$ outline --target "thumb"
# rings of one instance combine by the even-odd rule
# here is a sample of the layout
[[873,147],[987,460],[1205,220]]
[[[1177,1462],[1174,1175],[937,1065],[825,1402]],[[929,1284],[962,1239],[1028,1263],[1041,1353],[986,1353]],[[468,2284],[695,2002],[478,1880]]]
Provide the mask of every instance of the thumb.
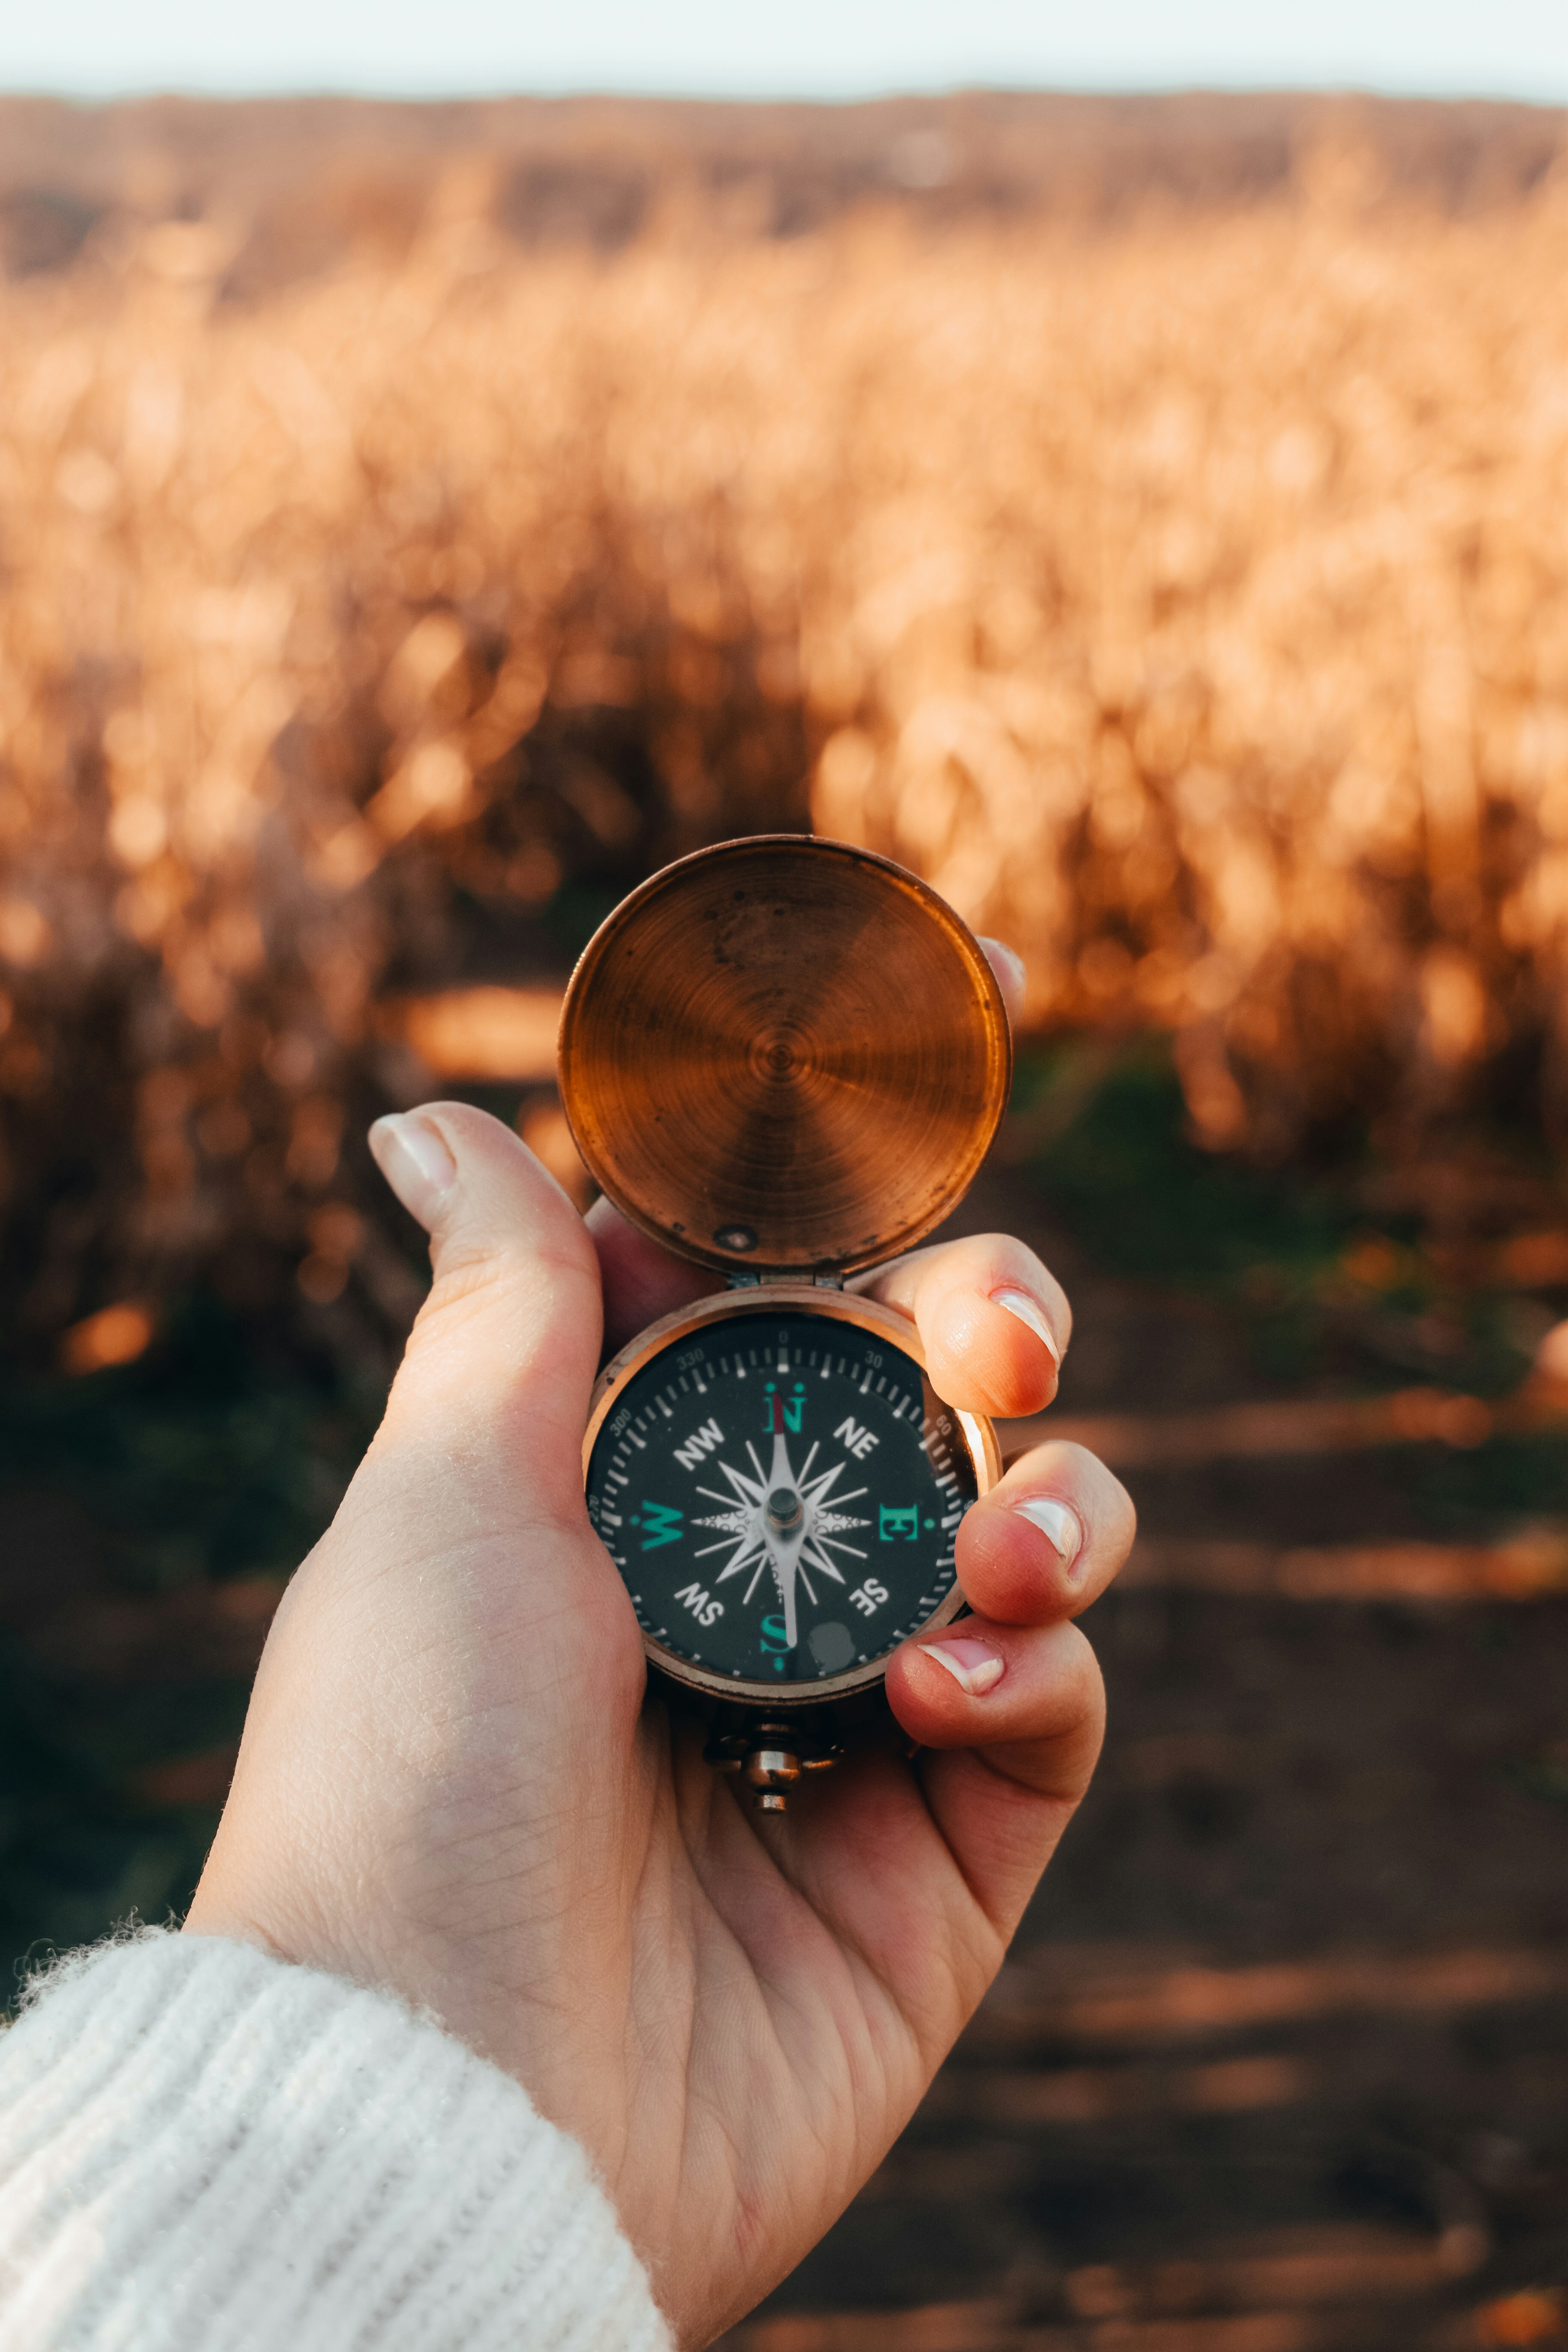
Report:
[[424,1450],[433,1443],[502,1459],[525,1447],[533,1502],[548,1516],[581,1506],[580,1445],[600,1348],[602,1307],[597,1257],[584,1222],[565,1193],[511,1130],[483,1111],[458,1103],[436,1103],[377,1121],[369,1131],[370,1148],[393,1192],[429,1234],[434,1285],[419,1313],[388,1402],[382,1437],[396,1445],[416,1431]]

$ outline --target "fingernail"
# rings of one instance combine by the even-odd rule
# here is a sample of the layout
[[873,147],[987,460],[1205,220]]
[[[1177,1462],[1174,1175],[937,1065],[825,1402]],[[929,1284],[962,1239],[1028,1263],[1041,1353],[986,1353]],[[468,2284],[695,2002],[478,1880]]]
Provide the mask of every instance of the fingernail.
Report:
[[1005,942],[988,937],[982,942],[985,951],[993,962],[998,956],[1005,961],[1013,977],[1016,992],[1022,998],[1026,982],[1026,966],[1021,954]]
[[992,1300],[1025,1324],[1045,1345],[1058,1371],[1061,1364],[1061,1352],[1042,1310],[1035,1299],[1023,1290],[1015,1288],[1001,1288],[991,1293]]
[[1083,1535],[1080,1522],[1071,1507],[1053,1497],[1039,1496],[1025,1498],[1012,1505],[1012,1508],[1043,1531],[1062,1558],[1064,1565],[1070,1568],[1082,1548]]
[[971,1639],[956,1639],[921,1645],[923,1654],[942,1664],[969,1696],[980,1696],[990,1691],[1001,1679],[1005,1670],[1005,1660],[983,1643]]
[[394,1115],[376,1120],[369,1130],[368,1143],[382,1172],[396,1197],[423,1225],[430,1226],[442,1197],[457,1178],[457,1164],[442,1136],[428,1121],[413,1115]]

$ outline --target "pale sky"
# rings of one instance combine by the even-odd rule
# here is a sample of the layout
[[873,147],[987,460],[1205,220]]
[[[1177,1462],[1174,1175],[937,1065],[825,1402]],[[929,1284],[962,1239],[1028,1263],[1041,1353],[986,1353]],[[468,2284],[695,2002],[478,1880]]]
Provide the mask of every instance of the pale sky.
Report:
[[1359,88],[1390,92],[1568,100],[1568,0],[281,0],[248,7],[217,0],[0,0],[0,88],[96,96],[164,89],[212,92],[335,90],[404,96],[578,90],[840,99],[973,85],[1118,89],[1183,86]]

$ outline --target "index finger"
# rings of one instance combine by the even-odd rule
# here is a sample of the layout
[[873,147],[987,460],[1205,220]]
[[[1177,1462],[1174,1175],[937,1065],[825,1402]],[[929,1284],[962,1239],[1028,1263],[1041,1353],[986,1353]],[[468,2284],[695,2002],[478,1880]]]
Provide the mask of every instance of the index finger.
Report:
[[987,1234],[926,1246],[853,1281],[848,1287],[900,1309],[912,1319],[920,1333],[931,1381],[943,1401],[965,1410],[1007,1418],[1037,1412],[1054,1397],[1058,1371],[1071,1335],[1072,1317],[1065,1291],[1034,1252],[1014,1236]]

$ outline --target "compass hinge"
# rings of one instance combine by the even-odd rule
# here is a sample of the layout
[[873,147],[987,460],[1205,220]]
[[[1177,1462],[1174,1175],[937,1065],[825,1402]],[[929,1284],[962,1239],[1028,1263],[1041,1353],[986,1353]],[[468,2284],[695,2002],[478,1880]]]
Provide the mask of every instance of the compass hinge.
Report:
[[[764,1285],[798,1283],[806,1278],[793,1269],[735,1269],[725,1271],[725,1280],[728,1287],[739,1289]],[[813,1286],[837,1291],[844,1289],[844,1275],[837,1271],[818,1271],[808,1278]]]

